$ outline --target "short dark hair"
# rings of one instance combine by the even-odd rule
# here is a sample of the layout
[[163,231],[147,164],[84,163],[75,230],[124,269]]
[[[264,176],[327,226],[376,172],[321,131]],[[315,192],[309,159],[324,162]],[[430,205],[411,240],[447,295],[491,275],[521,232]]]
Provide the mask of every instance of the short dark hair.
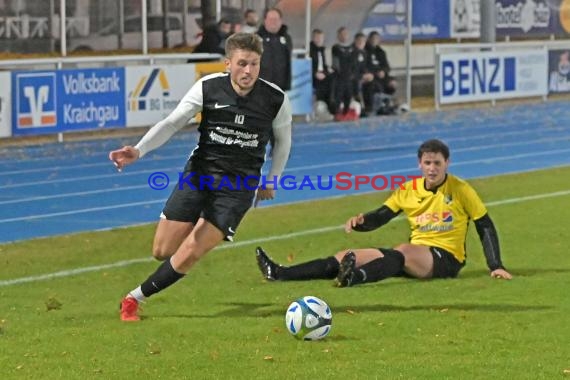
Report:
[[230,22],[229,20],[225,18],[221,18],[218,22],[218,25],[221,26],[223,24],[231,24],[231,20]]
[[269,8],[265,9],[264,14],[264,19],[266,18],[269,12],[273,11],[277,12],[279,16],[282,20],[283,16],[283,14],[281,10],[279,8],[273,7],[271,8]]
[[312,30],[312,33],[313,35],[318,34],[324,34],[322,30],[318,28],[316,28]]
[[418,150],[418,159],[421,160],[424,153],[441,153],[446,161],[449,159],[450,153],[449,149],[447,145],[441,141],[437,139],[430,139],[421,144]]
[[232,35],[226,40],[225,47],[225,51],[226,57],[230,58],[233,51],[238,49],[250,51],[257,53],[261,56],[263,52],[263,43],[261,39],[257,34],[251,33],[245,33],[239,32]]
[[355,40],[359,38],[364,38],[366,37],[364,33],[360,32],[359,32],[355,34],[354,39]]
[[371,38],[375,36],[380,36],[379,32],[374,30],[375,31],[371,31],[368,35],[368,38]]

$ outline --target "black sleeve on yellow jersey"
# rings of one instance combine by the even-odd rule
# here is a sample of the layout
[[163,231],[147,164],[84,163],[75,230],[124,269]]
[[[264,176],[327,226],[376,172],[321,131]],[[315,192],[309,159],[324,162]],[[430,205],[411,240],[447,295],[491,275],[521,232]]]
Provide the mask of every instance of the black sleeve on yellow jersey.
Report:
[[500,254],[500,250],[497,232],[493,223],[488,214],[485,214],[484,216],[474,221],[476,228],[482,244],[488,267],[492,271],[498,269],[505,269],[502,264]]
[[379,209],[369,212],[364,215],[364,223],[356,226],[353,229],[354,231],[363,232],[371,231],[380,227],[387,223],[399,214],[393,211],[387,206],[383,205]]

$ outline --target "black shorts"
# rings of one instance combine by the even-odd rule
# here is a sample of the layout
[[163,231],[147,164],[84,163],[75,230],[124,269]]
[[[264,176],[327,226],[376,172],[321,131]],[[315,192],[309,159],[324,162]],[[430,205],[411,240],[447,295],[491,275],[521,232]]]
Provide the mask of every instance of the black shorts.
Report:
[[454,255],[444,249],[437,247],[430,246],[429,248],[433,258],[433,278],[455,278],[466,263],[462,263],[457,260]]
[[247,190],[235,190],[227,188],[201,189],[193,189],[187,185],[181,188],[177,185],[171,194],[164,207],[163,212],[164,217],[168,220],[195,223],[202,217],[209,222],[222,231],[225,237],[224,240],[233,241],[233,237],[242,219],[251,206],[255,195],[255,191]]

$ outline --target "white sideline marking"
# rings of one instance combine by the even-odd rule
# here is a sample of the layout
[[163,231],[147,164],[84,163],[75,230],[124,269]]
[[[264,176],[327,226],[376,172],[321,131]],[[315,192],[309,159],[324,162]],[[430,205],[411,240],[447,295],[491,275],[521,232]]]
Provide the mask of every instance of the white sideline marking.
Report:
[[[10,280],[4,280],[0,281],[0,287],[2,287],[31,282],[34,282],[62,277],[66,277],[88,272],[91,272],[114,268],[129,266],[135,264],[153,261],[153,257],[148,257],[139,259],[125,260],[113,263],[67,270],[35,276],[23,277]],[[252,239],[220,246],[214,249],[219,250],[235,248],[251,244],[262,243],[270,241],[287,239],[306,235],[322,233],[340,229],[343,225],[333,226],[301,231],[282,235],[278,235],[262,238]]]
[[[41,275],[24,277],[8,280],[4,280],[0,281],[0,287],[5,287],[24,283],[35,282],[63,277],[67,277],[83,273],[99,271],[109,269],[129,266],[135,264],[150,262],[154,258],[142,258],[129,260],[125,260],[113,263],[61,271]],[[246,240],[217,247],[215,250],[231,249],[241,247],[246,245],[263,243],[272,241],[281,240],[302,236],[323,233],[341,229],[345,225],[338,225],[302,231],[286,234]],[[508,204],[518,203],[535,200],[570,195],[570,189],[560,191],[507,199],[486,203],[487,207],[498,206]],[[405,220],[403,216],[396,219]]]

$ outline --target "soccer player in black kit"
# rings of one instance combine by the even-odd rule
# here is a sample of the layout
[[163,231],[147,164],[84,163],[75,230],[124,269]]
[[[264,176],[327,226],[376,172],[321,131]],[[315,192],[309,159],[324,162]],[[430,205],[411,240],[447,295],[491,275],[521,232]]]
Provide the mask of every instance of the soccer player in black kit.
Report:
[[255,180],[243,184],[243,178],[259,178],[265,158],[265,151],[271,131],[275,138],[271,167],[268,174],[270,181],[281,175],[289,155],[291,143],[291,108],[287,95],[277,86],[258,77],[262,52],[262,42],[256,34],[236,33],[227,39],[225,64],[228,72],[208,75],[195,83],[172,113],[149,130],[135,146],[126,146],[110,153],[109,158],[119,170],[165,143],[175,133],[187,124],[198,112],[202,111],[202,119],[199,127],[200,139],[184,169],[184,174],[167,201],[158,224],[153,243],[153,256],[164,262],[142,284],[127,294],[121,303],[121,321],[140,321],[139,304],[148,297],[168,287],[184,276],[197,261],[224,240],[231,241],[241,220],[254,201],[273,199],[275,192],[270,183],[257,189],[259,181]]

